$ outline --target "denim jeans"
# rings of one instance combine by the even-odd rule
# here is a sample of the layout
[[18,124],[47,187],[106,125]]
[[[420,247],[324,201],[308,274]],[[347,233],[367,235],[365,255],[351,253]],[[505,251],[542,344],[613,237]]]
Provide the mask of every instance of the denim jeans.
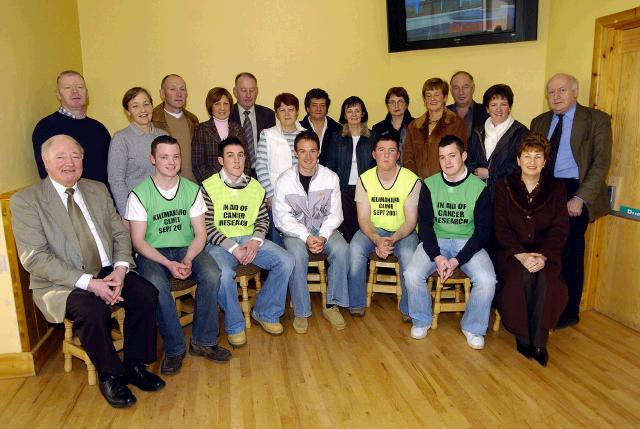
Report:
[[[375,244],[359,229],[354,236],[350,244],[350,263],[349,278],[348,282],[349,286],[349,298],[350,308],[355,309],[365,308],[366,304],[366,291],[368,254],[375,250]],[[399,260],[401,275],[402,298],[400,304],[400,311],[405,315],[409,314],[405,281],[401,273],[403,272],[410,262],[418,242],[417,233],[413,232],[394,244],[394,253]],[[381,237],[388,237],[394,233],[378,228],[376,231]]]
[[[327,256],[329,266],[327,276],[327,293],[326,300],[328,305],[334,304],[344,307],[349,307],[349,296],[347,290],[347,272],[349,264],[349,247],[340,232],[334,232],[325,244],[324,252]],[[305,242],[301,238],[285,236],[284,241],[285,248],[292,254],[295,260],[295,268],[289,282],[290,293],[296,317],[311,317],[311,309],[310,296],[307,285],[308,250]]]
[[[220,271],[214,260],[203,250],[192,262],[192,273],[191,277],[197,284],[191,340],[193,344],[205,346],[212,346],[217,344],[218,329],[218,304],[217,299],[220,282]],[[171,358],[186,352],[186,344],[175,306],[175,302],[171,294],[170,283],[172,276],[169,270],[160,264],[138,254],[136,261],[137,266],[136,271],[144,278],[155,286],[159,293],[156,317],[159,329],[164,345],[165,354]],[[187,252],[187,247],[179,248],[162,248],[156,249],[169,260],[176,261],[182,261]]]
[[[467,262],[459,268],[470,278],[472,285],[471,293],[461,323],[462,329],[477,335],[486,335],[491,305],[495,290],[496,277],[493,265],[487,252],[482,248]],[[415,327],[421,327],[430,326],[432,319],[432,308],[431,297],[426,286],[426,281],[429,275],[435,271],[436,267],[435,263],[427,256],[420,242],[409,265],[404,272],[408,294],[409,314]],[[441,255],[450,258],[455,257],[466,243],[467,239],[438,239]]]
[[[294,266],[294,258],[281,247],[268,240],[264,240],[253,262],[257,266],[270,272],[261,290],[257,295],[255,305],[253,310],[258,318],[263,321],[273,323],[278,322],[280,316],[284,313],[287,285]],[[225,331],[229,334],[236,334],[242,332],[245,328],[245,321],[238,298],[237,286],[235,278],[235,268],[239,263],[236,257],[220,246],[210,244],[205,248],[221,269],[221,284],[218,298],[220,306],[225,313]],[[250,236],[233,237],[231,239],[239,244],[243,244],[252,238]]]
[[269,223],[269,229],[267,233],[267,238],[273,243],[281,247],[284,247],[283,240],[282,236],[280,232],[275,226],[273,219],[273,215],[272,210],[268,209]]

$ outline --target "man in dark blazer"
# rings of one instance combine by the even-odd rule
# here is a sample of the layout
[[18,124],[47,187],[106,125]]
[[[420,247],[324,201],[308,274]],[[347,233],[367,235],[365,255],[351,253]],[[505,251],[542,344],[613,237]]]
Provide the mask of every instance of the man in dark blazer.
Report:
[[532,120],[530,129],[550,139],[551,150],[550,161],[545,168],[551,169],[555,178],[565,183],[568,198],[567,207],[570,218],[570,232],[562,255],[563,273],[568,288],[569,300],[564,312],[558,324],[559,328],[577,324],[579,320],[579,307],[583,288],[584,272],[584,253],[585,249],[584,236],[589,222],[610,212],[610,204],[605,180],[610,164],[612,144],[611,118],[604,112],[577,104],[578,90],[578,83],[574,76],[566,74],[556,74],[547,82],[547,99],[551,110],[538,116]]
[[450,88],[455,102],[447,106],[448,109],[456,113],[465,122],[468,138],[468,142],[470,142],[473,130],[480,126],[483,127],[485,122],[488,117],[488,112],[482,104],[474,101],[473,97],[475,90],[475,85],[472,75],[465,71],[458,71],[452,75],[450,82]]
[[[30,275],[30,288],[33,292],[34,301],[49,322],[60,323],[65,317],[74,321],[74,327],[85,350],[98,371],[100,392],[113,407],[127,407],[135,404],[136,398],[125,384],[132,384],[145,391],[160,390],[165,384],[163,380],[146,370],[145,364],[156,360],[156,338],[155,317],[157,293],[154,287],[132,271],[131,240],[114,208],[114,204],[104,184],[81,177],[83,169],[83,150],[79,143],[67,135],[56,135],[43,142],[41,154],[48,176],[39,183],[17,193],[11,199],[13,230],[21,262]],[[125,308],[124,341],[124,362],[120,361],[111,340],[110,315],[113,304]]]
[[255,104],[258,94],[257,80],[255,76],[248,72],[242,72],[237,75],[235,79],[235,84],[233,88],[233,94],[237,100],[233,107],[229,120],[238,124],[243,128],[245,135],[245,140],[252,164],[251,167],[253,177],[257,177],[255,174],[255,164],[258,140],[262,130],[275,126],[275,116],[274,111],[266,107]]

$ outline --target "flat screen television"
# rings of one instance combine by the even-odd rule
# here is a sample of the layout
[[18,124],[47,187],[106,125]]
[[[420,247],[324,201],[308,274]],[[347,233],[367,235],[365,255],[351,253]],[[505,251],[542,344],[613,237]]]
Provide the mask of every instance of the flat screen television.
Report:
[[538,0],[387,0],[388,42],[389,52],[395,52],[411,50],[463,46],[536,40],[537,32]]

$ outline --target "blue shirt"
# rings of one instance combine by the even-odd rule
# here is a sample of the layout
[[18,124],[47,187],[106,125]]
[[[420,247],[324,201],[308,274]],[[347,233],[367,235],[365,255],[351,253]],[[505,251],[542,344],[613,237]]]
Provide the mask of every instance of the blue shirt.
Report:
[[[559,178],[579,179],[579,169],[573,155],[570,143],[571,134],[573,121],[576,109],[575,103],[568,111],[564,113],[562,133],[561,132],[560,142],[554,168],[554,177]],[[549,140],[558,123],[559,117],[554,112],[547,137]]]

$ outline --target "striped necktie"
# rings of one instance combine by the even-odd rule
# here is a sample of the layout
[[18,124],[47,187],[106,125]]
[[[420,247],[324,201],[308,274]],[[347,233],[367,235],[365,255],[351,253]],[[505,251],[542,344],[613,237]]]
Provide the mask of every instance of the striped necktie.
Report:
[[253,169],[255,164],[256,159],[256,155],[255,144],[253,136],[253,129],[252,124],[250,118],[250,111],[244,111],[243,132],[244,130],[246,144],[247,146],[249,158],[249,163]]

